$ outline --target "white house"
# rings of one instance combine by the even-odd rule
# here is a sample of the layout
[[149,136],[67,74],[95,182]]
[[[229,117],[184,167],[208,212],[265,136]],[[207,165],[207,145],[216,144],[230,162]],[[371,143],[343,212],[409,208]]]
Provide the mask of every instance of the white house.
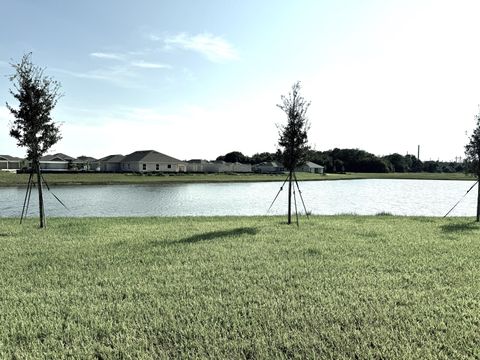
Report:
[[277,162],[273,161],[269,162],[263,162],[259,164],[257,164],[253,166],[253,170],[254,172],[263,173],[281,173],[285,171],[285,169],[283,165]]
[[233,172],[231,164],[224,161],[218,160],[216,161],[210,162],[204,166],[206,172],[211,173],[218,173]]
[[188,161],[187,166],[187,171],[190,172],[223,173],[229,172],[242,173],[247,173],[252,172],[252,166],[249,164],[243,164],[238,162],[232,163],[216,160],[218,161],[211,162],[204,160],[197,159],[193,159]]
[[232,171],[236,173],[251,173],[252,171],[252,165],[250,164],[245,164],[237,162],[232,164]]
[[86,156],[79,156],[74,163],[76,167],[78,170],[89,171],[100,171],[100,161],[92,157]]
[[206,167],[207,167],[209,163],[207,160],[197,159],[193,159],[188,161],[186,165],[187,167],[187,172],[200,173],[207,172]]
[[40,158],[40,168],[43,170],[62,171],[69,170],[72,166],[72,165],[75,160],[75,158],[62,153],[59,153],[51,155],[46,155]]
[[118,172],[122,171],[121,162],[121,161],[126,157],[120,154],[115,154],[113,155],[109,155],[98,160],[99,166],[101,172]]
[[0,155],[0,170],[16,170],[21,169],[22,165],[22,164],[24,160],[20,158],[7,155]]
[[187,164],[177,159],[153,150],[147,150],[143,151],[136,151],[126,156],[121,162],[121,170],[127,172],[175,172],[175,173],[187,171]]
[[322,174],[324,173],[324,167],[315,163],[309,161],[304,164],[304,165],[297,168],[296,171],[301,172],[306,172]]

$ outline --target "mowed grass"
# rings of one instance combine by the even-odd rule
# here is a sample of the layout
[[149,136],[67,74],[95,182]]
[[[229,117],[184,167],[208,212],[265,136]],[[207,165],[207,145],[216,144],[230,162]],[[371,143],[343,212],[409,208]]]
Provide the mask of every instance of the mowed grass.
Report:
[[480,358],[480,227],[470,219],[410,218],[387,216],[329,216],[301,219],[300,227],[288,226],[278,217],[48,219],[48,230],[39,230],[33,218],[20,227],[15,219],[0,219],[0,359],[74,358],[82,359],[139,358],[308,358],[331,359],[353,358],[366,359],[459,359]]
[[[258,174],[254,173],[244,174],[175,174],[145,175],[125,173],[47,173],[43,175],[45,179],[50,185],[102,185],[125,184],[152,184],[175,183],[202,183],[225,182],[257,182],[284,181],[287,175],[285,174]],[[461,173],[362,173],[328,174],[325,175],[300,172],[296,174],[298,180],[305,181],[339,180],[360,179],[417,179],[440,180],[474,180],[474,177]],[[27,186],[29,175],[4,172],[0,171],[0,187],[11,186]]]

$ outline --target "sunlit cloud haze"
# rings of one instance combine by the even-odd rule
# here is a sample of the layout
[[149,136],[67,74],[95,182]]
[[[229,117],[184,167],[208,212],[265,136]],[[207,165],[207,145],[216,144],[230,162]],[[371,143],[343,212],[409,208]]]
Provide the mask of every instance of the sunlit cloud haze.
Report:
[[[0,24],[0,74],[7,75],[12,71],[8,64],[11,60],[18,61],[24,53],[33,51],[33,61],[62,83],[64,95],[53,114],[62,125],[63,139],[51,150],[75,156],[86,155],[98,157],[144,149],[154,149],[181,159],[202,158],[211,159],[235,149],[251,156],[255,152],[276,151],[277,125],[285,121],[285,115],[275,106],[295,81],[301,80],[303,95],[311,102],[309,143],[320,151],[336,147],[365,149],[378,155],[415,153],[421,144],[421,160],[450,160],[462,155],[480,103],[480,29],[477,18],[480,13],[480,1],[331,1],[265,2],[183,1],[168,3],[144,0],[134,3],[100,2],[59,3],[54,1],[32,3],[12,1],[7,1],[6,10],[9,15]],[[11,118],[6,108],[0,106],[0,154],[25,155],[8,135],[8,125]],[[5,76],[0,76],[0,100],[15,103],[8,92],[10,85]],[[30,25],[13,31],[20,19]]]
[[89,55],[92,57],[103,59],[109,59],[118,60],[122,60],[123,58],[123,56],[118,54],[110,53],[94,52]]
[[[181,33],[173,36],[169,36],[164,39],[164,43],[166,44],[166,49],[178,48],[197,52],[203,55],[208,59],[215,62],[220,62],[228,60],[233,60],[238,58],[238,54],[232,45],[220,37],[208,33],[204,33],[195,35],[190,35],[185,33]],[[156,39],[154,36],[152,39]]]

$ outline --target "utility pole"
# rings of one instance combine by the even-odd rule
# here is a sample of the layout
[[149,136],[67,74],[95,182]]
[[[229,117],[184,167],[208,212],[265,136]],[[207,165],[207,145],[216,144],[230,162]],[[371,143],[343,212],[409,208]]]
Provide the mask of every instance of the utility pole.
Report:
[[417,152],[417,159],[420,160],[420,145],[418,145]]

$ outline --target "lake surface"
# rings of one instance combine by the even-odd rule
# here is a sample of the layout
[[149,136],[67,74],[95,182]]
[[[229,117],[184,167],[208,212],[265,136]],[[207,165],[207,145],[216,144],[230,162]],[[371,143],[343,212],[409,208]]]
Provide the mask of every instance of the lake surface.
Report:
[[[55,186],[50,189],[68,206],[67,211],[45,188],[46,216],[71,216],[75,217],[96,216],[199,216],[222,215],[267,215],[267,210],[280,188],[282,182],[268,183],[235,183],[189,184],[81,186]],[[396,215],[443,216],[459,200],[474,183],[474,181],[397,180],[368,180],[309,181],[299,183],[308,212],[319,215],[329,215],[351,213],[363,215],[373,215],[383,211]],[[19,217],[21,213],[26,187],[14,187],[12,188],[0,188],[0,217]],[[476,190],[474,188],[449,216],[474,216],[476,211]],[[287,206],[287,187],[286,185],[268,214],[273,215],[285,214]],[[28,216],[38,216],[36,188],[33,190]],[[297,191],[297,209],[304,211]]]

